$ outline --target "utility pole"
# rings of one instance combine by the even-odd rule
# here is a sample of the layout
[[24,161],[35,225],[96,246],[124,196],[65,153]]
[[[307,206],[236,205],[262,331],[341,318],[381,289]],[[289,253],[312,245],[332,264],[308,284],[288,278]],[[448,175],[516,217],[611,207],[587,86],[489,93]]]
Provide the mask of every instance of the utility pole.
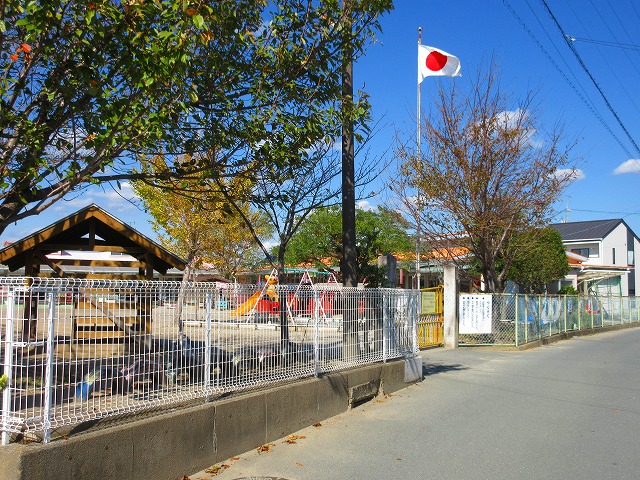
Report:
[[342,136],[342,212],[343,254],[342,265],[343,287],[357,287],[357,275],[355,213],[354,146],[354,138],[352,118],[353,102],[353,51],[350,40],[351,26],[351,0],[343,0],[342,8],[347,22],[344,36],[342,56],[343,65],[342,78],[342,105],[343,113]]
[[357,326],[357,298],[352,289],[357,286],[357,274],[355,212],[354,147],[353,116],[353,50],[351,41],[352,23],[352,7],[351,0],[342,0],[342,11],[345,23],[342,45],[342,206],[343,254],[341,270],[344,288],[342,301],[343,321],[343,356],[346,361],[359,358],[359,346]]

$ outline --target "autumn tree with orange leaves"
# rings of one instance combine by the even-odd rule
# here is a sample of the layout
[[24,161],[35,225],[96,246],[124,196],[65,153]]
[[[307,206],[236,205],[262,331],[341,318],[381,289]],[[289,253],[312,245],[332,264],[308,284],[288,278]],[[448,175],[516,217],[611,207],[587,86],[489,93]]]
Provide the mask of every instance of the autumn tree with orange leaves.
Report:
[[[420,228],[419,233],[423,243],[438,249],[451,248],[450,254],[443,257],[448,261],[466,265],[476,262],[487,292],[501,291],[515,255],[528,245],[511,242],[521,232],[534,232],[548,223],[553,212],[552,207],[565,187],[577,176],[569,154],[574,144],[565,140],[561,126],[546,130],[539,119],[540,106],[534,93],[528,92],[522,100],[517,100],[502,88],[494,65],[485,73],[479,72],[469,83],[467,88],[455,81],[438,84],[438,91],[433,110],[422,125],[422,151],[416,156],[415,142],[399,142],[397,152],[400,173],[391,184],[399,203]],[[528,239],[535,243],[535,234]]]
[[[132,183],[133,190],[141,200],[145,210],[151,215],[151,227],[158,235],[158,239],[163,246],[183,257],[187,264],[184,275],[186,279],[192,280],[191,273],[206,263],[212,264],[218,274],[230,279],[239,272],[252,268],[265,261],[262,251],[255,241],[245,222],[249,221],[253,229],[262,237],[270,237],[272,229],[266,219],[264,214],[251,208],[247,202],[238,201],[237,208],[242,212],[242,216],[235,210],[229,207],[228,203],[215,185],[199,180],[177,180],[156,181],[149,183],[139,180]],[[159,156],[142,162],[145,171],[166,169],[165,160]],[[242,180],[237,179],[227,182],[228,189],[237,193],[239,197],[244,196]],[[191,161],[187,155],[185,161]]]

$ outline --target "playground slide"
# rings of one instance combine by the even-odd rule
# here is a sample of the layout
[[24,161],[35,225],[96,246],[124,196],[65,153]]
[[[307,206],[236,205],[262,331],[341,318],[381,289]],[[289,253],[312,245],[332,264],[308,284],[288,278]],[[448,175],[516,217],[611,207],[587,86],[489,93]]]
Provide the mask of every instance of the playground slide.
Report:
[[256,305],[262,295],[262,291],[258,291],[250,297],[247,301],[243,303],[238,307],[230,313],[233,315],[242,315],[247,313],[251,311]]

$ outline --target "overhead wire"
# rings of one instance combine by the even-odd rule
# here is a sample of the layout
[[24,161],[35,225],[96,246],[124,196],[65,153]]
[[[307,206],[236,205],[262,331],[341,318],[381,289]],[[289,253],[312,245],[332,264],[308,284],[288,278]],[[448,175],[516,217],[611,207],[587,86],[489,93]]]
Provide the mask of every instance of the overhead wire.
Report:
[[[603,54],[602,50],[600,48],[596,47],[597,52],[599,53],[603,61],[607,66],[609,71],[615,78],[620,86],[621,91],[625,93],[630,102],[638,113],[640,113],[640,109],[635,101],[634,97],[630,95],[626,88],[624,83],[620,79],[616,71],[617,69],[613,68],[610,64],[607,56]],[[585,26],[581,19],[581,17],[575,10],[569,0],[565,0],[567,6],[571,11],[585,32],[589,32],[591,30]],[[617,44],[617,39],[603,16],[598,10],[595,4],[591,0],[591,4],[594,10],[602,20],[602,22],[606,27],[611,35],[615,38]],[[638,69],[628,56],[626,52],[624,52],[627,59],[634,67],[639,74]],[[602,42],[595,42],[590,39],[585,39],[586,41],[592,43],[599,44]],[[575,42],[576,38],[572,36],[568,36],[570,41]],[[619,20],[616,14],[616,18]]]
[[[609,69],[610,73],[615,77],[621,90],[626,94],[630,102],[635,108],[638,113],[640,113],[640,109],[635,101],[634,97],[628,91],[624,82],[622,82],[617,72],[618,70],[610,65],[608,57],[604,55],[600,48],[596,47],[596,49]],[[612,37],[618,42],[618,39],[614,31],[609,24],[605,15],[599,15],[602,21],[602,23],[607,29]],[[640,76],[640,71],[635,63],[629,56],[627,51],[623,50],[623,53],[627,60],[629,65],[631,65]],[[608,1],[609,7],[625,32],[624,26]],[[595,11],[598,12],[598,9],[592,0],[590,2]]]
[[543,23],[539,18],[536,12],[528,0],[525,1],[530,11],[536,20],[539,26],[545,34],[550,43],[553,47],[557,54],[556,58],[560,58],[564,64],[564,65],[575,81],[577,85],[582,91],[584,95],[592,105],[593,102],[585,88],[581,85],[580,81],[577,77],[574,72],[570,67],[561,51],[560,51]]
[[[631,36],[622,20],[619,16],[615,9],[613,7],[610,0],[607,0],[607,3],[612,12],[619,24],[622,30],[626,35],[627,39],[632,42],[633,40],[632,36]],[[617,41],[617,39],[614,32],[612,32],[612,34]]]
[[580,209],[572,208],[571,211],[581,212],[594,213],[610,214],[626,216],[635,215],[640,213],[640,211],[633,212],[619,211],[604,211],[596,210],[584,209]]
[[569,39],[574,42],[579,42],[588,43],[610,47],[631,50],[640,52],[640,45],[622,43],[618,42],[605,41],[585,38],[569,35]]
[[629,0],[630,5],[633,10],[638,18],[639,22],[640,20],[640,13],[637,9],[635,4],[635,0]]
[[602,89],[584,62],[582,58],[571,41],[567,38],[568,36],[553,13],[545,0],[540,0],[560,32],[563,38],[585,72],[592,82],[603,99],[607,107],[616,120],[619,125],[638,154],[640,154],[640,149],[624,124],[604,93]]
[[600,114],[593,103],[588,100],[578,89],[536,37],[526,24],[513,8],[508,0],[503,0],[503,3],[515,18],[521,25],[530,37],[539,48],[562,77],[575,92],[588,109],[598,120],[605,129],[628,156],[633,157],[629,150],[613,131],[606,121]]

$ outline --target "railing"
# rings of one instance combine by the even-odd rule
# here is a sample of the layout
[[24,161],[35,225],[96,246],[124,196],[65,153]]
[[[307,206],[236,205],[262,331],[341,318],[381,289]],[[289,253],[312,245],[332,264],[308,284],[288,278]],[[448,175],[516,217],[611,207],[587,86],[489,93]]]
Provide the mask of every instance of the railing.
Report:
[[185,286],[175,282],[113,281],[24,278],[1,278],[0,283],[0,357],[3,361],[2,420],[2,444],[21,439],[50,441],[61,428],[120,414],[149,410],[231,392],[413,354],[418,351],[416,332],[417,298],[416,291],[385,289],[349,289],[326,285],[281,286],[231,285],[220,283],[192,283]]
[[[606,296],[525,295],[506,294],[480,295],[463,295],[460,298],[461,333],[458,341],[463,344],[521,345],[564,332],[590,329],[623,324],[640,323],[640,300],[636,297]],[[485,325],[481,332],[463,335],[462,330],[466,313],[477,318],[475,325]]]
[[418,321],[418,344],[420,348],[440,345],[443,343],[444,331],[443,311],[444,285],[421,289],[420,308],[420,313]]

